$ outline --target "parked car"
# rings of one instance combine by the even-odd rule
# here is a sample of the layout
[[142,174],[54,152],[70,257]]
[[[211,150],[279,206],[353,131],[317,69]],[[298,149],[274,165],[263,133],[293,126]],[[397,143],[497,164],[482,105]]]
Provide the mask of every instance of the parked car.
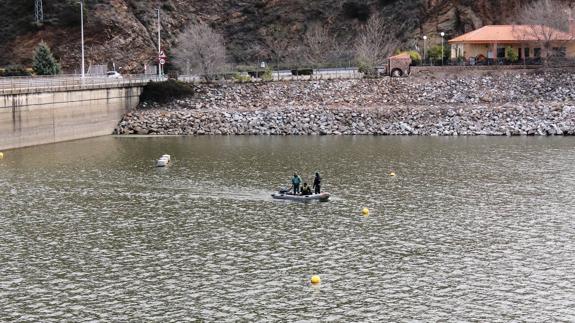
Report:
[[119,72],[115,71],[110,71],[106,73],[107,77],[110,78],[115,78],[119,79],[123,77],[122,76]]

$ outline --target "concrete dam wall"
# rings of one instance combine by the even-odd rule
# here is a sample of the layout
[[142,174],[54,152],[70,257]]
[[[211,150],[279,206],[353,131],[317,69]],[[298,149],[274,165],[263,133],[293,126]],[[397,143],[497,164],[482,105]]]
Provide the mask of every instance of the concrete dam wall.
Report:
[[137,106],[142,88],[141,86],[117,86],[119,87],[45,91],[31,91],[24,93],[0,94],[0,150],[16,148],[93,137],[112,134],[118,122],[127,111]]

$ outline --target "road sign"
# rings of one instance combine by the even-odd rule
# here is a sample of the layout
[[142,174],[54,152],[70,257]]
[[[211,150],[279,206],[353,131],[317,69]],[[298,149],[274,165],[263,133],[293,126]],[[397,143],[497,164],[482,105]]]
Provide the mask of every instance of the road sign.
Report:
[[161,50],[159,53],[158,57],[160,58],[158,59],[164,59],[164,61],[167,57],[165,54],[164,50]]
[[163,65],[166,63],[166,60],[162,58],[160,58],[159,62],[162,66]]

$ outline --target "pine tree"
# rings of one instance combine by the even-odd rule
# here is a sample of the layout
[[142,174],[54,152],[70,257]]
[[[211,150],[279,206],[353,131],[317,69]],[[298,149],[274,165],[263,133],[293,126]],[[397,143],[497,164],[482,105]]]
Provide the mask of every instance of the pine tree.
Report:
[[55,75],[60,73],[60,66],[54,57],[50,49],[46,43],[41,41],[35,50],[34,54],[33,63],[33,68],[34,72],[38,75]]

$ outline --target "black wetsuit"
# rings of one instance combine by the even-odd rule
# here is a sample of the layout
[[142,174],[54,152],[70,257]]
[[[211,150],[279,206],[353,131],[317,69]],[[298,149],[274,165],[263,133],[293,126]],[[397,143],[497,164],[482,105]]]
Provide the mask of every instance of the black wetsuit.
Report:
[[314,193],[316,194],[320,194],[321,186],[321,177],[318,175],[316,175],[314,179],[313,188],[314,186]]

